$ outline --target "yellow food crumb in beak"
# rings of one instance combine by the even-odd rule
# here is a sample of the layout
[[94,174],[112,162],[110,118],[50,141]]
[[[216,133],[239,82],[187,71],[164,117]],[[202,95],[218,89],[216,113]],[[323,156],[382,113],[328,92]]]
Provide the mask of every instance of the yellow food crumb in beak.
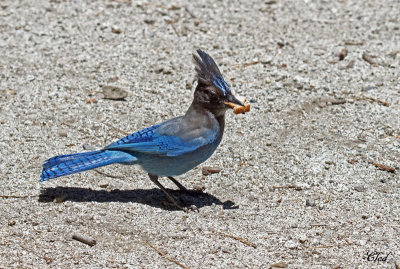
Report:
[[250,104],[248,103],[243,106],[238,106],[234,107],[234,113],[237,114],[244,114],[245,112],[249,112],[250,110]]
[[234,114],[244,114],[245,112],[249,112],[250,110],[250,104],[248,103],[243,106],[238,105],[231,102],[225,102],[225,104],[232,108],[233,108],[234,112]]

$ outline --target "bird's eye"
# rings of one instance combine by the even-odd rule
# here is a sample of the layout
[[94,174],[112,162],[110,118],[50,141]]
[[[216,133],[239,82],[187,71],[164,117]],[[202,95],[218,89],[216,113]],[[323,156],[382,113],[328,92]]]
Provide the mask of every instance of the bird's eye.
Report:
[[215,100],[217,100],[223,97],[223,93],[217,88],[216,88],[213,87],[208,89],[207,94],[210,98],[210,99]]

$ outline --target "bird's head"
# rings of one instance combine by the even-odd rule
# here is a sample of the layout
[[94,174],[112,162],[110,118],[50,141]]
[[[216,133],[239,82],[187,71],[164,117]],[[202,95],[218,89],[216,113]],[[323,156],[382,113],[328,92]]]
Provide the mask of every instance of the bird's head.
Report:
[[216,113],[225,112],[226,110],[235,106],[244,106],[244,104],[235,97],[231,91],[230,88],[223,78],[218,67],[212,58],[202,50],[198,49],[197,51],[198,55],[193,55],[193,59],[196,66],[195,69],[197,73],[198,84],[194,94],[194,100],[204,107]]

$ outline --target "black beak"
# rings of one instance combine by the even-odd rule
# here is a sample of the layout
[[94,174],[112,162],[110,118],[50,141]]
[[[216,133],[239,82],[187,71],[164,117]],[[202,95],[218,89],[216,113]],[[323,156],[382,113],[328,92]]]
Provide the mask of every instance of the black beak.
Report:
[[228,101],[224,103],[232,108],[236,106],[234,105],[244,106],[244,104],[236,98],[233,94],[229,94],[227,99]]

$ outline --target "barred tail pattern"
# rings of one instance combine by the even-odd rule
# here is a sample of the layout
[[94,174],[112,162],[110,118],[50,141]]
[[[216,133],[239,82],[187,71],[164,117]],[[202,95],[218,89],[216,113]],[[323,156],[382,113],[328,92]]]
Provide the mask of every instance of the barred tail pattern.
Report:
[[100,151],[96,151],[90,152],[56,156],[47,160],[43,165],[43,168],[41,176],[41,181],[45,181],[54,178],[72,174],[108,165],[116,163],[126,163],[133,162],[137,159],[131,154],[121,151],[98,150]]
[[102,152],[101,150],[97,150],[99,151],[86,152],[73,154],[56,156],[49,159],[45,161],[45,162],[42,167],[46,169],[56,165],[59,164],[66,162],[66,161],[78,159],[83,157],[87,157],[98,154]]

